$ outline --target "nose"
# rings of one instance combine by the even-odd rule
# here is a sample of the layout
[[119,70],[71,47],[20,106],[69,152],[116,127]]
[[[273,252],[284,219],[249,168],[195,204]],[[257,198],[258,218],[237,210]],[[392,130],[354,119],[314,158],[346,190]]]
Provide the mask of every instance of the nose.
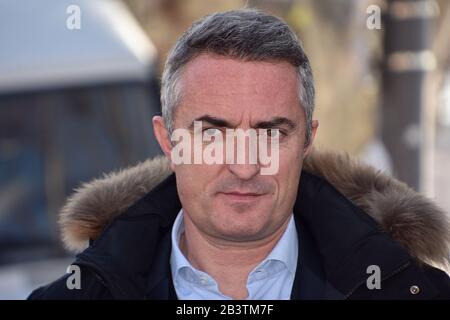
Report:
[[257,164],[228,164],[227,166],[229,171],[235,175],[237,177],[242,180],[249,180],[259,173],[261,167]]

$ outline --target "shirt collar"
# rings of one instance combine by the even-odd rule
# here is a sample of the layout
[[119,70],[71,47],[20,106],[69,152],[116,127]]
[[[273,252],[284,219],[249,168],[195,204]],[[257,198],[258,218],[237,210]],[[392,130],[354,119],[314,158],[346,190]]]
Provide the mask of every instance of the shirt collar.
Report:
[[[273,262],[281,262],[294,277],[297,268],[298,250],[298,236],[293,215],[291,214],[287,228],[278,242],[269,254],[251,273],[249,277],[256,272],[265,269],[271,273],[275,272],[279,268],[274,268]],[[183,274],[190,280],[196,282],[196,278],[194,274],[196,270],[186,258],[180,249],[179,244],[180,238],[184,230],[183,210],[181,209],[176,218],[171,232],[172,250],[170,259],[171,271],[175,281],[176,281],[181,270],[186,269],[187,272]]]
[[186,268],[192,269],[193,268],[189,261],[185,257],[181,251],[179,245],[180,237],[184,230],[183,211],[182,208],[178,214],[173,225],[171,234],[172,248],[170,260],[172,275],[174,275],[174,280],[176,280],[181,269]]
[[260,265],[261,266],[266,263],[272,261],[281,261],[294,277],[296,271],[298,256],[298,236],[293,215],[292,213],[287,227],[282,236],[275,246],[266,258],[262,262]]

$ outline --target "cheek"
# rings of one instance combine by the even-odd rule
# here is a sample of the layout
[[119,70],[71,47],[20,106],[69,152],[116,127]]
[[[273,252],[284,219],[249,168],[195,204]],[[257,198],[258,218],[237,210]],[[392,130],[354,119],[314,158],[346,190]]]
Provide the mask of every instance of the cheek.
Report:
[[208,194],[208,187],[214,180],[216,178],[218,169],[214,166],[204,165],[193,165],[187,164],[185,165],[180,165],[176,166],[175,171],[178,191],[183,200],[190,201],[194,199],[201,198]]
[[295,198],[296,196],[299,181],[302,167],[303,152],[302,148],[297,148],[293,147],[280,150],[280,160],[279,171],[277,175],[277,180],[279,184],[280,200],[289,202],[294,200],[290,198]]

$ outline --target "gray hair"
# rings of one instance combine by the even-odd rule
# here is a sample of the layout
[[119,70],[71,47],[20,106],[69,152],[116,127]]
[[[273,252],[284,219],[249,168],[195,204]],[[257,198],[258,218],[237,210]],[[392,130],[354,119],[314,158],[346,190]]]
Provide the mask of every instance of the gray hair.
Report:
[[248,61],[285,61],[296,67],[299,78],[299,97],[300,103],[304,110],[306,119],[306,145],[310,144],[315,91],[312,70],[308,58],[295,34],[283,20],[255,9],[241,9],[211,14],[195,22],[178,40],[169,53],[162,76],[161,97],[162,113],[166,127],[171,135],[173,128],[173,117],[175,110],[181,99],[182,95],[179,84],[183,69],[186,64],[202,53],[211,53]]

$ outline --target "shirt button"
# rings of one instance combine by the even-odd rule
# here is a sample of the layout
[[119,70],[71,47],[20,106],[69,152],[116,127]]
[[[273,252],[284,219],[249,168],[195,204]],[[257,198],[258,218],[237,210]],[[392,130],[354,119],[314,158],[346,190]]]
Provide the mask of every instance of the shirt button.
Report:
[[420,288],[418,286],[414,285],[410,287],[410,290],[411,294],[415,295],[419,293],[420,292]]
[[255,275],[262,276],[264,276],[264,270],[256,270],[255,273]]
[[200,283],[204,286],[206,286],[209,282],[207,278],[208,277],[202,276],[200,279]]

